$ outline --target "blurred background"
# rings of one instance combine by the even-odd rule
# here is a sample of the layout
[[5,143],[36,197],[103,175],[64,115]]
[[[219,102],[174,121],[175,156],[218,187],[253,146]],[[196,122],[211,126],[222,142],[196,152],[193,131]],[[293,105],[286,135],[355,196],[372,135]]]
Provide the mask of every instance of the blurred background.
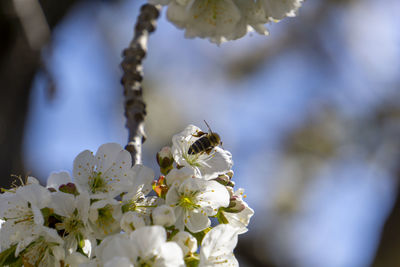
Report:
[[[235,252],[241,266],[292,266],[319,267],[400,266],[400,199],[399,195],[400,159],[400,2],[396,0],[323,0],[305,2],[296,17],[268,26],[270,33],[268,37],[251,34],[239,40],[217,46],[201,39],[185,40],[183,32],[166,21],[164,9],[155,33],[150,38],[148,55],[144,65],[145,76],[144,92],[147,105],[146,130],[148,138],[144,145],[144,165],[156,168],[155,154],[162,146],[171,144],[171,137],[190,123],[206,129],[203,119],[222,137],[224,148],[233,153],[236,187],[246,188],[248,204],[255,210],[248,233],[241,235]],[[145,0],[40,0],[2,0],[0,4],[0,157],[1,187],[9,187],[14,175],[32,175],[44,182],[52,171],[71,170],[74,157],[86,148],[95,151],[102,144],[108,142],[127,143],[127,133],[124,124],[120,61],[122,50],[129,44],[140,5],[145,4]]]

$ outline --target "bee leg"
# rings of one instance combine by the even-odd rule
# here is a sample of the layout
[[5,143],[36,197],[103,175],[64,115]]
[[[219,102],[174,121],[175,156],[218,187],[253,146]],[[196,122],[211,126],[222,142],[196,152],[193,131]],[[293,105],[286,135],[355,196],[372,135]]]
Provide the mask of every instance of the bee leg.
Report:
[[213,148],[212,147],[210,148],[205,150],[205,151],[207,154],[208,156],[210,154]]
[[194,137],[200,137],[206,134],[208,134],[201,131],[195,131],[197,132],[191,135]]

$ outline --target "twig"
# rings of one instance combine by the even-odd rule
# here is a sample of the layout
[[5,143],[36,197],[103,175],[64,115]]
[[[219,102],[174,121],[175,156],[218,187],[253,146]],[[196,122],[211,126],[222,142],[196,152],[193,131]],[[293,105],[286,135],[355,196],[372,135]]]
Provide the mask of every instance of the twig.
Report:
[[130,44],[130,46],[123,51],[123,56],[124,58],[121,64],[124,72],[121,82],[124,87],[125,105],[126,126],[129,132],[128,143],[125,149],[131,153],[133,165],[141,163],[142,154],[141,147],[146,138],[144,130],[144,120],[146,113],[146,105],[143,98],[142,91],[142,82],[143,76],[142,65],[142,61],[146,55],[148,38],[149,34],[155,30],[156,26],[156,20],[159,16],[161,7],[149,4],[145,4],[141,8],[135,28],[134,37]]

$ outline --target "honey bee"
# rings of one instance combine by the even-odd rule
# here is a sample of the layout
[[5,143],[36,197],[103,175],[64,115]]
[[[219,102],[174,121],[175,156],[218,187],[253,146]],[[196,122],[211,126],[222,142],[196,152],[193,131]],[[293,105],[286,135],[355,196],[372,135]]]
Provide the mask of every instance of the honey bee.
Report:
[[199,131],[195,134],[191,135],[195,137],[201,137],[193,143],[189,148],[188,150],[188,154],[192,155],[201,153],[205,152],[209,154],[213,148],[221,144],[222,144],[220,137],[217,133],[213,132],[212,131],[210,127],[206,121],[204,121],[207,126],[209,130],[209,133],[204,133],[206,132]]

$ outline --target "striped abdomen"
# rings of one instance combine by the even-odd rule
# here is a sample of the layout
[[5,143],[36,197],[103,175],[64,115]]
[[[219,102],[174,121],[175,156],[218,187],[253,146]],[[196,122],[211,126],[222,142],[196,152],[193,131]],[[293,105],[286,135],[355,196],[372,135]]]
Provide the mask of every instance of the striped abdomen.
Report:
[[201,152],[204,152],[211,149],[219,144],[220,141],[212,134],[206,134],[208,135],[202,137],[194,142],[189,148],[188,150],[188,154],[197,154]]

